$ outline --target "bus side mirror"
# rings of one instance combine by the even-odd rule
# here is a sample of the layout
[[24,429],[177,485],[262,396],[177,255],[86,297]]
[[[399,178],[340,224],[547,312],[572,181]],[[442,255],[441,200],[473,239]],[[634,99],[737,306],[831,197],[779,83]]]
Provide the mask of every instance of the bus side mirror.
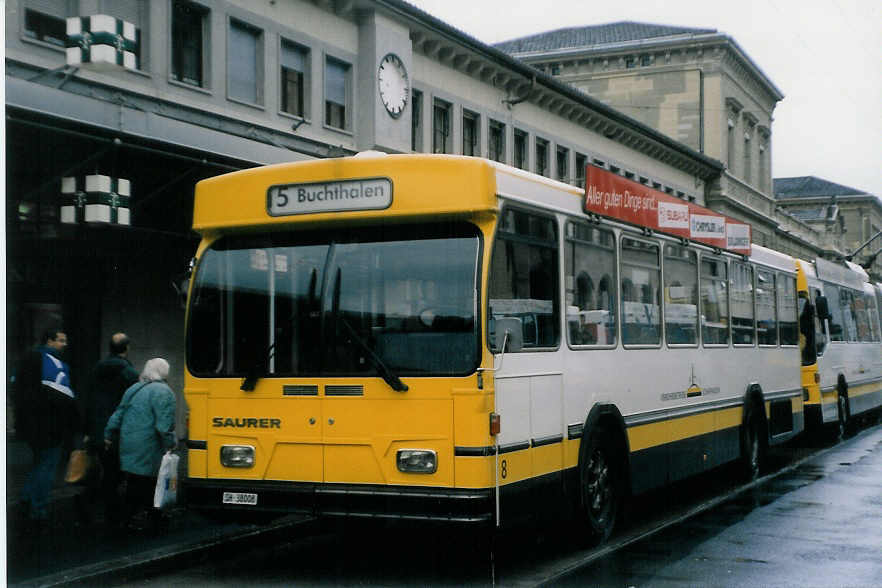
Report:
[[815,300],[816,312],[817,310],[817,316],[821,321],[829,319],[830,317],[829,309],[826,297],[822,296],[817,296]]
[[495,318],[495,330],[493,338],[493,353],[511,353],[520,351],[523,347],[523,328],[521,319],[515,317]]
[[186,309],[187,298],[189,285],[195,264],[195,258],[191,258],[189,262],[187,270],[173,278],[171,282],[172,287],[175,291],[180,305],[182,309]]

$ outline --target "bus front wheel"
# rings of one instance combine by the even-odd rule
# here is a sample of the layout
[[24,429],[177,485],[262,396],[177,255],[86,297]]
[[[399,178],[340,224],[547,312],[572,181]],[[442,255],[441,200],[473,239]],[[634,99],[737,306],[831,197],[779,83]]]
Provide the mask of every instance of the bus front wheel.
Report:
[[600,543],[606,540],[612,532],[618,515],[622,494],[617,455],[604,429],[595,429],[581,446],[580,473],[580,490],[583,513],[594,543]]

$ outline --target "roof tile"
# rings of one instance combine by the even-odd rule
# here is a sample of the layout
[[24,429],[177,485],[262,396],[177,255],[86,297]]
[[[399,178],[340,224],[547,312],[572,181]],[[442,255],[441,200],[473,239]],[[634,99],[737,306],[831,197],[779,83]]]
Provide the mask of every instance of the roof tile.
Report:
[[579,48],[641,40],[660,38],[688,34],[702,34],[717,33],[716,29],[682,27],[625,21],[589,26],[564,28],[501,42],[494,45],[497,49],[512,54],[552,51],[573,48]]
[[838,184],[813,176],[801,176],[803,177],[775,178],[773,182],[773,190],[776,198],[788,198],[838,196],[849,195],[861,195],[867,193],[861,190]]

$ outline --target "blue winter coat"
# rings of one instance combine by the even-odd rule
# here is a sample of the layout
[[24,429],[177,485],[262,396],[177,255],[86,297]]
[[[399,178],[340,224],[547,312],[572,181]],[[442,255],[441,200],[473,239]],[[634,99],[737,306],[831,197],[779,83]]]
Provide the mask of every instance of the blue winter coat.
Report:
[[108,421],[104,431],[104,439],[113,439],[118,431],[121,470],[143,476],[157,476],[163,452],[174,447],[176,441],[174,432],[176,403],[174,393],[166,383],[157,381],[144,384],[143,382],[135,383],[126,390],[120,403]]

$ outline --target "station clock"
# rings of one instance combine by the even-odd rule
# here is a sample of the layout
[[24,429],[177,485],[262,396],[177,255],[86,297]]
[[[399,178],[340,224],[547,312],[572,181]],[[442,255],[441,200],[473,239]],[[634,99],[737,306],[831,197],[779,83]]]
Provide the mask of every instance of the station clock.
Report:
[[401,58],[393,53],[389,53],[384,56],[379,65],[377,74],[379,95],[384,106],[388,113],[394,118],[400,117],[406,106],[410,89],[408,73]]

